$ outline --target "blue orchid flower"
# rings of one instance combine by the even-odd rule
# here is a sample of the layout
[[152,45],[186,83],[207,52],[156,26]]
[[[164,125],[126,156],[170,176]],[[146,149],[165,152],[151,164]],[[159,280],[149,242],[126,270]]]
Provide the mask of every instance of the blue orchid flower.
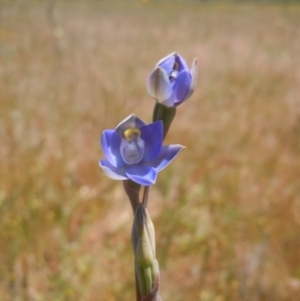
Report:
[[129,179],[141,185],[148,186],[156,183],[157,173],[166,167],[178,154],[184,147],[178,144],[172,145],[162,145],[163,141],[163,126],[162,121],[157,121],[148,125],[133,114],[122,121],[115,129],[105,130],[101,137],[101,143],[106,159],[100,160],[99,165],[105,174],[109,177],[116,180],[125,180]]
[[168,107],[172,107],[177,106],[189,98],[192,94],[197,84],[197,79],[198,75],[197,68],[197,59],[194,59],[192,65],[191,70],[189,70],[186,62],[180,54],[173,52],[158,62],[154,70],[150,74],[148,78],[147,85],[147,89],[149,94],[156,100],[164,105]]

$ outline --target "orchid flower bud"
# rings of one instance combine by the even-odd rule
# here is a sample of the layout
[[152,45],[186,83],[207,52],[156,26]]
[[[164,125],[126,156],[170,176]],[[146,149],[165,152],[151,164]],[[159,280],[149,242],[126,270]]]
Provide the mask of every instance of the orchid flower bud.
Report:
[[172,107],[177,106],[189,98],[192,94],[197,84],[197,79],[198,75],[197,68],[197,59],[194,59],[190,71],[186,62],[180,54],[174,52],[159,61],[155,68],[150,74],[148,78],[147,87],[148,93],[156,100],[164,105],[168,107]]
[[154,227],[148,212],[144,205],[139,204],[136,210],[132,230],[132,242],[135,259],[135,267],[139,286],[142,296],[145,296],[150,293],[155,284],[156,279],[159,272],[159,268],[158,263],[156,259],[155,242],[155,234]]

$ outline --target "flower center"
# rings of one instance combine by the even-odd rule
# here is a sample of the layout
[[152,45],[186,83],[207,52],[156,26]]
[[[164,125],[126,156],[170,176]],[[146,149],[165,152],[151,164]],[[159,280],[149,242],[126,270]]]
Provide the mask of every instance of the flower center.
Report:
[[141,138],[141,133],[139,129],[134,128],[130,128],[124,131],[124,137],[122,140],[120,148],[120,152],[125,163],[130,164],[138,163],[143,158],[144,152],[144,142]]
[[171,72],[170,73],[169,78],[171,82],[172,83],[177,77],[179,73],[178,68],[179,70],[179,64],[175,61]]

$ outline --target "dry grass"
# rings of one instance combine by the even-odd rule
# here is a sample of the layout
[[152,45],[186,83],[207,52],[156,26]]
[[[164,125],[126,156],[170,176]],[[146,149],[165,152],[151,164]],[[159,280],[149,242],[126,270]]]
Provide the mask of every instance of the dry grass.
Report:
[[300,6],[269,5],[197,4],[193,2],[165,3],[111,2],[65,4],[57,3],[53,6],[39,2],[28,3],[23,1],[18,4],[0,4],[0,221],[0,301],[134,300],[133,261],[130,244],[131,210],[120,183],[105,178],[98,169],[97,160],[103,156],[99,144],[99,137],[103,129],[112,128],[125,117],[133,112],[150,123],[154,101],[147,95],[145,84],[148,74],[160,58],[176,49],[190,62],[197,56],[201,74],[198,88],[190,100],[179,108],[176,119],[167,139],[167,143],[180,143],[188,147],[172,165],[160,174],[157,184],[151,192],[150,209],[157,231],[157,246],[162,276],[161,294],[164,300],[235,301],[280,301],[297,300],[300,290]]

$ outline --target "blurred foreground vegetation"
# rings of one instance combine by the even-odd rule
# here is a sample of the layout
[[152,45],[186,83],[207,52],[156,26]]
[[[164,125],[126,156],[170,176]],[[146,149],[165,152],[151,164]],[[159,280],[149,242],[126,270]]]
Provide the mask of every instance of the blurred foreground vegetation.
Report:
[[104,129],[113,128],[127,115],[135,113],[146,122],[150,122],[154,101],[147,95],[145,82],[149,73],[160,58],[175,50],[184,56],[190,64],[194,56],[198,58],[200,76],[198,88],[190,100],[179,108],[166,142],[185,144],[186,149],[173,164],[160,174],[157,185],[151,190],[150,209],[157,231],[157,256],[161,266],[161,294],[163,300],[236,301],[296,301],[300,293],[300,59],[300,5],[267,5],[182,2],[164,3],[150,1],[55,2],[1,2],[0,11],[0,301],[57,301],[72,300],[95,301],[134,300],[133,261],[130,242],[131,208],[119,182],[105,178],[98,168],[98,160],[103,156],[99,144],[99,137]]

